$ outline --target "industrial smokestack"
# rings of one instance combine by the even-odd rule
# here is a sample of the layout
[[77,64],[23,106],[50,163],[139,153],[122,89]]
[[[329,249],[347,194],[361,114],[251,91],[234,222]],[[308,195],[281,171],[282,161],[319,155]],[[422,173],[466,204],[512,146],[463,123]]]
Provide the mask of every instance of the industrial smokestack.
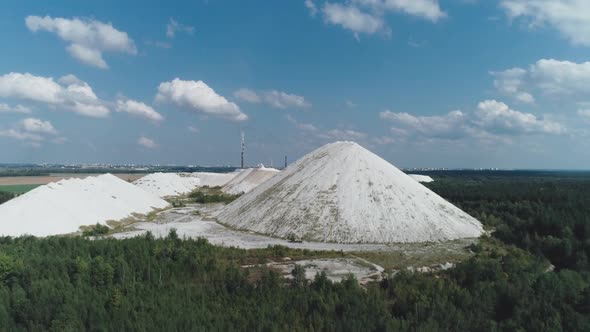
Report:
[[286,170],[287,166],[287,157],[285,154],[284,163],[284,167]]
[[245,135],[243,131],[241,133],[241,167],[243,170],[244,166],[244,160],[245,142]]

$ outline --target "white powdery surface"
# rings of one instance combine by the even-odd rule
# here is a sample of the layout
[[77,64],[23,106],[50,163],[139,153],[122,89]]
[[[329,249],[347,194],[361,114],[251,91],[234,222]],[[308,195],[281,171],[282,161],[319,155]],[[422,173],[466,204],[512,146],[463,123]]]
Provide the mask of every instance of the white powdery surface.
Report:
[[336,142],[320,148],[303,157],[283,171],[225,207],[218,216],[218,221],[238,229],[248,230],[283,238],[291,236],[310,241],[349,243],[396,243],[429,242],[478,237],[484,232],[481,223],[425,187],[386,161],[353,142]]
[[134,181],[133,184],[160,197],[175,196],[189,193],[200,185],[200,179],[190,176],[184,176],[174,173],[153,173]]
[[432,182],[434,182],[434,180],[429,176],[422,175],[416,174],[406,174],[415,180],[419,182],[427,183]]
[[222,190],[227,193],[232,194],[248,193],[253,189],[266,181],[274,176],[280,172],[279,170],[272,168],[267,168],[263,166],[258,166],[260,167],[246,169],[242,171],[224,186]]
[[226,184],[239,174],[241,172],[237,171],[236,172],[226,173],[218,173],[202,172],[198,172],[190,173],[189,177],[190,176],[199,179],[199,186],[218,187],[224,186]]
[[11,236],[18,236],[27,234],[37,236],[45,236],[72,233],[78,231],[80,226],[93,225],[97,223],[104,224],[110,220],[119,220],[129,217],[133,213],[146,214],[157,208],[167,207],[168,203],[160,198],[110,174],[82,179],[69,179],[41,186],[29,192],[0,205],[0,235]]

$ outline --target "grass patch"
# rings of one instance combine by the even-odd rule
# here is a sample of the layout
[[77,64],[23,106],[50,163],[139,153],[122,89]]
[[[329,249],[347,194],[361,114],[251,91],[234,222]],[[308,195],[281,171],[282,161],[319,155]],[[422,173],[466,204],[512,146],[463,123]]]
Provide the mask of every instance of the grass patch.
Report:
[[241,196],[238,195],[227,194],[216,188],[202,188],[195,190],[188,195],[189,200],[193,202],[202,204],[209,203],[229,203]]
[[40,186],[41,185],[0,185],[0,192],[6,192],[19,195],[23,194]]

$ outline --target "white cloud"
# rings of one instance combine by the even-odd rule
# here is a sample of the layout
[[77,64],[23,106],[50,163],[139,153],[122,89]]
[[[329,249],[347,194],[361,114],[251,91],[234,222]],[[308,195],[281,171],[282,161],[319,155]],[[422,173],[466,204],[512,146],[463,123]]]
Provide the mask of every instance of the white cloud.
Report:
[[11,106],[5,103],[0,103],[0,113],[13,113],[28,114],[32,113],[32,110],[28,107],[19,104],[15,106]]
[[50,122],[35,118],[27,118],[20,121],[17,125],[12,128],[6,129],[0,129],[0,137],[5,137],[14,139],[25,142],[28,145],[36,147],[40,147],[42,142],[51,138],[52,142],[60,144],[66,140],[65,137],[54,137],[59,134],[59,133]]
[[441,10],[437,0],[353,0],[353,2],[372,8],[374,10],[384,12],[388,11],[395,12],[399,12],[414,16],[420,17],[435,22],[442,18],[447,17],[446,13]]
[[498,91],[504,95],[510,96],[523,103],[534,103],[535,99],[531,94],[523,90],[527,74],[527,71],[521,68],[514,68],[499,72],[491,72],[490,74],[494,76],[494,85]]
[[374,34],[381,31],[388,31],[388,30],[382,17],[364,12],[353,6],[339,4],[326,2],[322,10],[324,18],[327,23],[340,26],[355,33],[355,37],[358,39],[358,33],[370,34]]
[[167,37],[172,38],[174,38],[177,32],[184,32],[191,35],[194,34],[195,28],[191,26],[181,24],[173,19],[171,17],[167,25],[166,29],[166,33]]
[[5,130],[0,130],[0,137],[6,137],[15,139],[23,141],[36,142],[40,142],[44,140],[44,138],[38,134],[34,134],[25,132],[15,129],[9,129]]
[[200,132],[199,129],[193,126],[188,126],[187,128],[190,132],[194,133],[198,133]]
[[35,118],[26,118],[21,121],[21,126],[24,131],[31,133],[42,134],[57,135],[58,132],[49,121],[45,121]]
[[514,68],[498,72],[490,72],[494,79],[494,85],[501,94],[510,96],[522,102],[534,102],[533,91],[536,90],[546,95],[558,96],[565,95],[570,97],[577,95],[581,97],[587,96],[590,91],[590,62],[577,63],[568,61],[562,61],[551,59],[540,59],[526,69],[520,68]]
[[71,56],[83,63],[103,69],[108,68],[107,62],[103,59],[103,52],[114,52],[132,54],[136,54],[137,50],[134,41],[130,38],[126,32],[120,31],[114,28],[111,23],[105,23],[91,19],[83,19],[75,18],[71,19],[34,16],[26,16],[25,23],[28,29],[33,32],[46,31],[54,33],[63,40],[69,43],[67,50]]
[[467,113],[456,110],[440,116],[416,116],[406,113],[398,113],[386,111],[380,113],[380,117],[392,123],[392,133],[401,138],[457,140],[462,139],[475,139],[491,141],[506,141],[515,136],[532,135],[558,135],[566,132],[565,127],[559,123],[546,119],[539,118],[532,114],[512,110],[506,104],[493,100],[487,100],[479,103],[476,112]]
[[105,105],[104,107],[104,102],[97,97],[89,85],[72,75],[65,76],[58,80],[62,85],[59,84],[50,77],[43,77],[37,76],[27,73],[11,73],[0,76],[0,97],[24,100],[41,103],[51,106],[67,110],[83,115],[91,117],[107,117],[110,111]]
[[250,89],[244,88],[240,88],[234,92],[234,97],[240,100],[252,103],[258,103],[262,100],[261,99],[256,92]]
[[298,122],[294,117],[290,115],[286,115],[287,120],[295,126],[299,130],[304,133],[307,139],[312,138],[327,141],[345,140],[360,141],[366,140],[368,136],[366,133],[350,129],[335,129],[321,130],[312,124]]
[[590,109],[582,109],[577,111],[577,114],[586,121],[590,122]]
[[355,108],[356,106],[357,105],[353,102],[349,100],[345,100],[345,106],[348,108]]
[[155,111],[152,107],[145,104],[141,102],[129,99],[126,100],[120,99],[116,101],[116,108],[117,112],[123,112],[128,113],[135,116],[144,118],[152,121],[157,122],[164,120],[164,117],[159,113]]
[[319,129],[312,124],[298,122],[294,117],[288,114],[286,116],[287,120],[291,123],[298,129],[304,131],[311,132],[315,132]]
[[560,33],[572,43],[576,45],[590,46],[590,2],[586,0],[502,0],[501,5],[510,19],[522,18],[529,21],[531,27],[543,25],[550,25],[557,29]]
[[203,114],[216,116],[235,121],[243,121],[248,119],[247,115],[240,110],[239,106],[223,97],[219,95],[203,81],[186,81],[176,78],[169,82],[164,82],[159,85],[156,97],[156,101],[161,102],[168,102]]
[[476,125],[490,132],[501,134],[517,135],[528,134],[560,134],[565,132],[564,127],[559,123],[547,120],[539,119],[534,114],[520,112],[510,109],[507,104],[494,100],[487,100],[479,103],[476,113],[476,117],[473,121]]
[[245,102],[256,103],[263,102],[274,108],[284,109],[291,108],[308,108],[312,105],[302,96],[297,95],[275,90],[257,92],[250,89],[242,88],[234,91],[234,97]]
[[96,49],[89,48],[85,46],[77,44],[72,44],[66,48],[69,54],[83,63],[87,64],[103,69],[108,69],[108,66],[106,62],[102,57],[102,55],[100,51]]
[[311,0],[305,0],[304,4],[308,9],[311,15],[312,16],[316,16],[318,12],[318,9],[314,2]]
[[137,143],[139,145],[143,147],[151,149],[159,147],[158,146],[158,144],[153,140],[149,138],[142,136],[138,138]]
[[[370,35],[378,33],[382,33],[389,37],[391,30],[387,25],[385,21],[385,16],[390,13],[400,13],[426,19],[435,23],[448,15],[441,9],[437,0],[351,0],[344,3],[337,3],[325,2],[321,9],[322,15],[326,23],[334,25],[338,25],[353,32],[356,39],[359,40],[359,34],[366,34]],[[318,11],[317,6],[310,0],[306,0],[305,4],[312,16],[316,15]]]
[[379,145],[386,145],[390,144],[395,143],[395,139],[392,138],[387,136],[380,136],[382,137],[377,137],[373,138],[373,142]]

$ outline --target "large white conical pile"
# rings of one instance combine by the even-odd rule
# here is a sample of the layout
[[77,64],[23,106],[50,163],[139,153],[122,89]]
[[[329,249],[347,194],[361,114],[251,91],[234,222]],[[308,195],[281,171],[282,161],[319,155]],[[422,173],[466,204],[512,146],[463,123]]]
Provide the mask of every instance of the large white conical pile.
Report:
[[431,191],[386,161],[353,142],[336,142],[322,147],[305,156],[280,173],[227,206],[217,217],[220,222],[239,229],[248,230],[284,238],[293,236],[304,240],[349,243],[399,243],[441,241],[462,238],[479,237],[483,231],[481,223]]
[[157,196],[110,174],[82,179],[69,179],[41,186],[29,192],[0,205],[0,235],[16,236],[25,235],[43,236],[72,233],[78,231],[80,226],[93,225],[97,223],[104,224],[110,220],[119,220],[129,217],[133,213],[146,214],[157,208],[167,207],[168,203]]
[[222,190],[227,193],[234,194],[247,193],[274,176],[280,172],[279,170],[272,168],[267,168],[262,165],[257,166],[259,167],[245,169],[243,170],[223,187]]

